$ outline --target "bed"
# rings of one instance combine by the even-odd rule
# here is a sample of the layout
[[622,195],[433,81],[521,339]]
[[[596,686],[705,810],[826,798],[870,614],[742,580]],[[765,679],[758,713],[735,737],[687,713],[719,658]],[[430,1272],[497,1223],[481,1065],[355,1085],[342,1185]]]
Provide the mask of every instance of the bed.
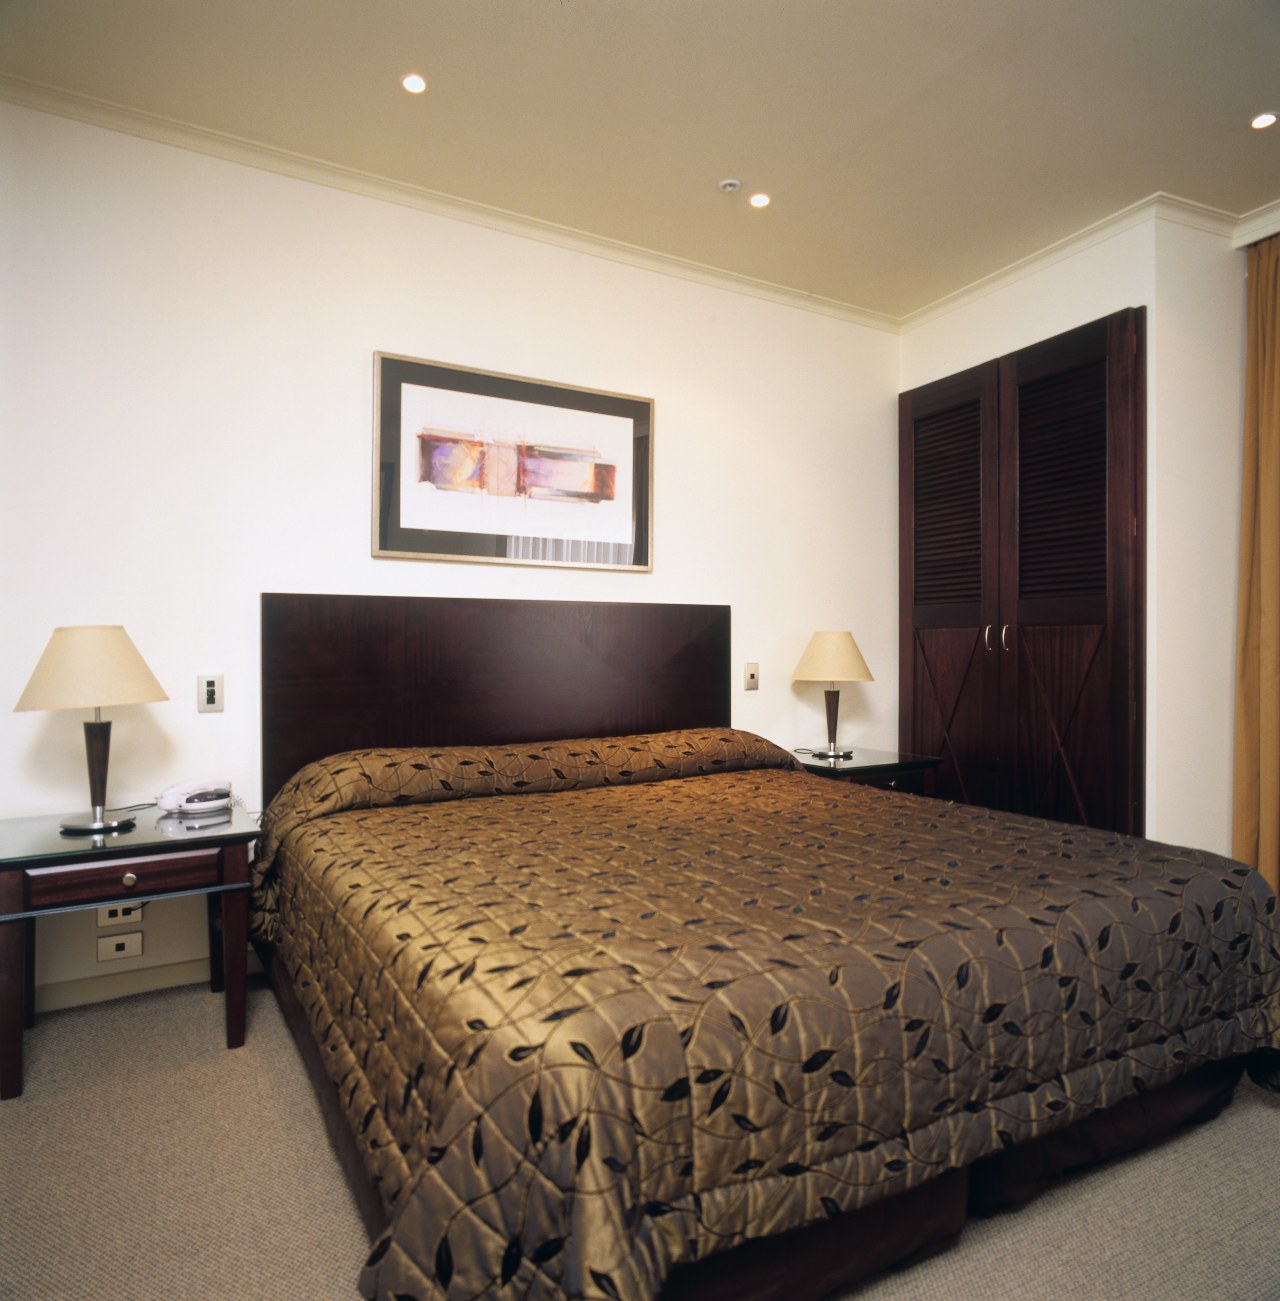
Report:
[[1139,1145],[1226,1105],[1243,1069],[1271,1082],[1280,1044],[1280,927],[1275,898],[1256,873],[1215,855],[812,777],[769,741],[728,725],[729,613],[722,607],[277,595],[263,596],[264,794],[272,796],[255,865],[253,927],[375,1241],[360,1286],[371,1296],[817,1297],[954,1238],[968,1216],[1024,1199],[1055,1174]]

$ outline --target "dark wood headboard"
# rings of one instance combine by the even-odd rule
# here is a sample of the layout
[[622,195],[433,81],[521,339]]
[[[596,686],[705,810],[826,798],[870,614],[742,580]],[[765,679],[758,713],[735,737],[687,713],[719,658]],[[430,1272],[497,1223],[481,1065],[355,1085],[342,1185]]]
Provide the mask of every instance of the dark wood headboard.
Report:
[[486,744],[614,735],[730,724],[730,611],[728,606],[265,593],[261,597],[263,806],[302,765],[328,754],[371,746]]

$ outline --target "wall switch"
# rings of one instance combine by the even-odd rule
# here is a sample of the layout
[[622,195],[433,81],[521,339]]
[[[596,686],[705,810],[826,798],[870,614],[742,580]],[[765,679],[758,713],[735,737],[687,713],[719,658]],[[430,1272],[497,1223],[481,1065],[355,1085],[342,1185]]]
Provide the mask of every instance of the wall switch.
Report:
[[113,905],[97,907],[97,924],[98,928],[117,926],[131,922],[137,922],[141,921],[144,904],[140,903],[121,903]]
[[219,674],[197,674],[197,712],[222,712],[224,708],[223,676]]
[[143,934],[140,930],[124,934],[104,937],[99,937],[97,942],[98,962],[122,958],[141,956],[143,951],[142,943]]
[[757,690],[759,685],[759,664],[756,662],[747,662],[744,668],[744,690]]

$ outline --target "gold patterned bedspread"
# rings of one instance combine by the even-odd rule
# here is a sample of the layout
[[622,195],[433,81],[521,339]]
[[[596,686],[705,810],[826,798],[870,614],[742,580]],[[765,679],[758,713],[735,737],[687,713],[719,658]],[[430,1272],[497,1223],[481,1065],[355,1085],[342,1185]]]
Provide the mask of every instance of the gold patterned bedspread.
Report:
[[796,770],[786,752],[744,732],[721,731],[532,746],[355,752],[308,766],[271,805],[255,870],[255,933],[278,944],[392,1218],[360,1281],[366,1296],[650,1298],[676,1263],[875,1201],[1169,1081],[1200,1063],[1280,1046],[1280,940],[1275,897],[1255,872],[1210,854],[831,781]]

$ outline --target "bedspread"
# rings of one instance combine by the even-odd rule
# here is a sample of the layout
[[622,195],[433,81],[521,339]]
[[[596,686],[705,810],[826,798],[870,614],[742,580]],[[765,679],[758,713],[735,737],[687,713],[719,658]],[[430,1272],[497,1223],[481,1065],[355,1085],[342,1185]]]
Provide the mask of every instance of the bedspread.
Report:
[[255,866],[254,933],[278,945],[392,1218],[361,1278],[365,1295],[650,1298],[676,1263],[875,1201],[1169,1081],[1202,1063],[1280,1046],[1280,940],[1275,897],[1256,872],[1211,854],[832,781],[796,770],[787,753],[748,733],[721,731],[532,746],[356,752],[308,766],[272,802]]

